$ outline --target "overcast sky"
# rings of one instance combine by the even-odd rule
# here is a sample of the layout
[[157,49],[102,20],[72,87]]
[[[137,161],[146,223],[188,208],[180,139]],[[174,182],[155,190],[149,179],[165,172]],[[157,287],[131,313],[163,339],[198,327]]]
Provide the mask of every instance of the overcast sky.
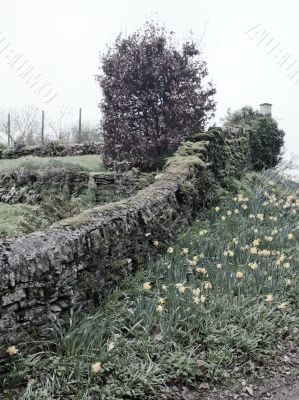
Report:
[[[149,19],[157,19],[169,29],[175,31],[180,40],[186,38],[190,29],[199,40],[203,35],[202,44],[203,56],[208,63],[209,74],[217,89],[217,102],[216,123],[224,116],[228,108],[237,109],[247,104],[259,109],[259,103],[268,102],[273,104],[273,115],[286,132],[286,144],[289,152],[299,153],[298,119],[299,89],[299,53],[298,43],[299,28],[297,11],[299,7],[294,0],[275,1],[197,0],[172,1],[168,0],[107,0],[1,0],[0,25],[0,108],[21,107],[26,104],[35,104],[53,114],[60,104],[83,109],[83,119],[99,119],[98,105],[100,98],[100,90],[93,76],[97,73],[99,62],[99,53],[105,51],[106,44],[111,42],[121,31],[130,33]],[[37,84],[32,90],[27,82],[30,64],[33,68],[30,72],[40,76]],[[21,68],[21,60],[28,62]],[[16,62],[17,54],[23,57]]]

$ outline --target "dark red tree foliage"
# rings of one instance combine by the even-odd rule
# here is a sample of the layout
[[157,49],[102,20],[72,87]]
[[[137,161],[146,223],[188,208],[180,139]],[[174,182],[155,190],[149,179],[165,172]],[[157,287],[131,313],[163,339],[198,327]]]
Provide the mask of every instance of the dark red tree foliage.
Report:
[[202,130],[215,109],[215,103],[214,98],[215,90],[211,83],[204,83],[207,73],[206,62],[202,60],[198,49],[193,40],[184,43],[180,50],[175,46],[172,33],[168,34],[164,28],[148,22],[144,27],[126,38],[120,35],[102,58],[102,71],[97,77],[103,92],[101,107],[103,113],[104,161],[108,168],[120,163],[124,167],[129,168],[135,166],[144,169],[149,169],[155,165],[156,161],[173,152],[183,140],[192,133]]

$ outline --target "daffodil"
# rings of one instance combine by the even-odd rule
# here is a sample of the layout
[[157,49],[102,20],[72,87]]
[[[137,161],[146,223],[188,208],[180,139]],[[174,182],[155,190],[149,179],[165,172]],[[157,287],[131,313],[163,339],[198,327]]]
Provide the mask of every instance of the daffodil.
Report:
[[200,288],[196,288],[192,290],[193,295],[196,297],[198,297],[200,293],[201,289],[200,291]]
[[186,288],[182,283],[178,283],[175,285],[178,290],[180,293],[184,293],[186,289]]
[[262,256],[267,256],[271,255],[271,251],[270,251],[266,249],[263,249],[259,251],[258,254]]
[[143,289],[146,290],[150,290],[152,287],[150,282],[145,282],[143,285]]
[[205,268],[199,267],[196,269],[197,272],[203,274],[204,276],[207,272],[207,270]]
[[18,354],[19,350],[15,347],[17,346],[12,345],[14,346],[9,346],[6,351],[10,356],[12,356]]
[[256,218],[260,220],[262,222],[264,219],[264,214],[260,213],[256,215]]
[[91,369],[93,373],[97,374],[101,372],[102,370],[102,366],[100,362],[95,362],[97,363],[92,364]]
[[159,304],[158,306],[157,304],[156,310],[158,313],[162,313],[164,308],[163,305]]
[[210,282],[206,282],[204,285],[204,288],[207,289],[212,289],[212,284]]
[[284,302],[280,304],[276,307],[279,309],[285,309],[287,307],[288,303],[289,302]]
[[253,254],[257,254],[257,248],[256,247],[252,247],[251,249],[250,247],[250,253]]
[[266,297],[265,301],[268,302],[272,302],[273,300],[273,295],[272,294],[268,294],[267,296],[266,294]]
[[199,232],[199,236],[204,236],[207,232],[207,230],[200,230]]
[[252,270],[256,270],[258,266],[257,263],[253,262],[254,263],[250,263],[249,265]]

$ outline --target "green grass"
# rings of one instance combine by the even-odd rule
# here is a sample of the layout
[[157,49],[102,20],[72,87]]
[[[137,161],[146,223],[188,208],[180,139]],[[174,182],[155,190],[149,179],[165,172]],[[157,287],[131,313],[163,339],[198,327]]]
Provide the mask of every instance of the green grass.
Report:
[[23,233],[20,223],[27,211],[29,206],[25,206],[21,204],[14,204],[12,205],[5,203],[0,202],[0,222],[1,220],[0,229],[0,237],[17,236]]
[[[4,383],[7,399],[33,400],[60,399],[99,399],[103,400],[181,398],[173,392],[182,385],[197,390],[201,382],[220,382],[230,376],[237,379],[256,372],[273,358],[278,345],[292,340],[298,345],[299,307],[299,257],[297,245],[299,240],[299,186],[283,179],[270,171],[262,175],[252,174],[239,183],[233,181],[232,188],[238,187],[239,196],[223,192],[212,209],[203,213],[188,231],[171,244],[153,242],[160,254],[148,263],[148,267],[126,281],[97,312],[86,316],[71,315],[69,328],[65,333],[57,326],[53,326],[53,340],[36,344],[36,351],[31,351],[26,343],[20,345],[18,354],[11,357],[11,363]],[[162,397],[166,386],[169,390],[169,396]]]
[[101,155],[83,155],[81,156],[52,157],[23,157],[16,159],[8,159],[0,160],[0,173],[4,170],[11,169],[19,167],[29,165],[36,169],[41,168],[46,166],[54,161],[65,163],[69,163],[83,168],[91,172],[100,172],[105,170],[102,160]]

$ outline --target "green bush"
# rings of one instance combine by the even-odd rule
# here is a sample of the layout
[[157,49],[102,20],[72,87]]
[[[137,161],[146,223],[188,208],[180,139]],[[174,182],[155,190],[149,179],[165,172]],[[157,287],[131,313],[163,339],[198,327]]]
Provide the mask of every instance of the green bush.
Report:
[[251,162],[255,170],[259,171],[263,169],[275,167],[281,160],[282,150],[284,143],[284,138],[285,134],[283,130],[279,129],[276,121],[272,117],[264,115],[254,110],[250,107],[246,106],[239,110],[232,113],[229,111],[224,121],[224,126],[230,129],[233,127],[241,127],[249,132],[251,155]]

